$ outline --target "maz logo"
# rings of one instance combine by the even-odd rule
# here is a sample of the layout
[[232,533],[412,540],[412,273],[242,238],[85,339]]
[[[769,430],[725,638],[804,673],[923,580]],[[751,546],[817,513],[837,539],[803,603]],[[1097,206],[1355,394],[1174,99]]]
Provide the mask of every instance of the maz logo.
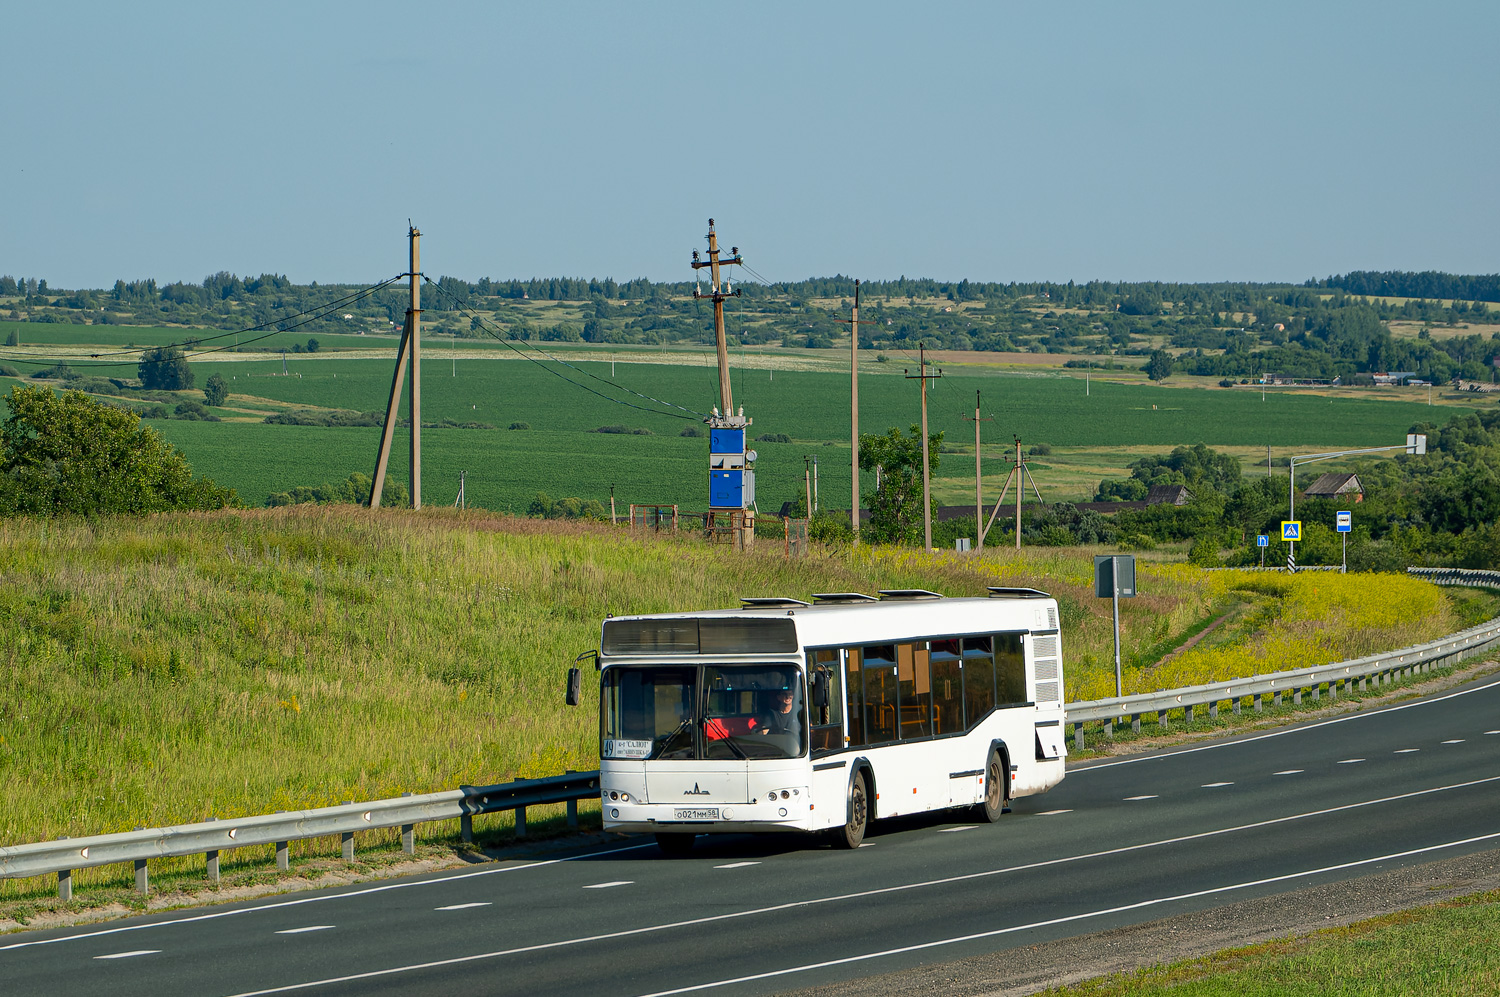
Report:
[[688,791],[684,791],[683,795],[712,795],[707,791],[701,790],[696,782],[693,789]]

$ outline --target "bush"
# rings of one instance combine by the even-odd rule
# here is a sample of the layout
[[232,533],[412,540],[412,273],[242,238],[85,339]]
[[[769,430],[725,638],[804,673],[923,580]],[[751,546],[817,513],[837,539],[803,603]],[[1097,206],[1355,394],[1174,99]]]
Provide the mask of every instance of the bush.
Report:
[[207,381],[204,390],[206,404],[215,407],[222,406],[228,398],[228,384],[223,379],[221,374],[215,373]]
[[0,364],[0,376],[16,378],[22,377],[20,372],[15,368],[5,364]]
[[54,366],[36,371],[30,376],[35,379],[55,379],[70,381],[79,379],[82,375],[72,370],[66,362],[60,362]]
[[[335,485],[326,482],[318,486],[298,486],[285,492],[274,493],[268,496],[265,503],[266,507],[277,507],[301,504],[349,504],[368,505],[373,488],[371,478],[359,472],[354,472],[346,480]],[[410,506],[410,495],[406,486],[387,476],[382,489],[382,505],[389,507]]]
[[754,438],[754,442],[791,443],[792,441],[789,435],[782,433],[765,433]]
[[1037,456],[1046,456],[1051,455],[1053,451],[1049,443],[1039,443],[1032,446],[1028,451],[1030,455]]
[[596,433],[628,435],[653,435],[651,430],[644,428],[633,428],[622,425],[612,425],[608,426],[602,426],[590,431]]
[[526,422],[521,422],[512,422],[507,429],[512,430],[530,430],[531,428],[530,424]]
[[190,400],[179,403],[174,411],[175,418],[190,421],[220,421],[219,417],[209,413],[202,403],[195,401]]
[[1188,555],[1189,563],[1202,567],[1220,567],[1223,563],[1219,555],[1219,545],[1215,539],[1207,536],[1201,536],[1194,540]]
[[699,427],[690,425],[681,430],[679,437],[700,438],[705,435],[704,431]]

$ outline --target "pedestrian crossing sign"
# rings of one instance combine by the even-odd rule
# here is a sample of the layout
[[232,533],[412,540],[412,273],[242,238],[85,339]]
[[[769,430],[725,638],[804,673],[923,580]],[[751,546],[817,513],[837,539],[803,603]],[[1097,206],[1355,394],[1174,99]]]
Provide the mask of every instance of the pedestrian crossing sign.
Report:
[[1284,541],[1300,541],[1301,521],[1281,521],[1281,539]]

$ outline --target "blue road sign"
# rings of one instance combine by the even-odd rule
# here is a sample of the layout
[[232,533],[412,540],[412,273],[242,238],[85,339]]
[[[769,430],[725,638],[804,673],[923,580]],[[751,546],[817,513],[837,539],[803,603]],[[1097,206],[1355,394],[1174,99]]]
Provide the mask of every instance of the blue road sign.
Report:
[[1281,521],[1281,539],[1284,541],[1300,541],[1301,521]]
[[1336,514],[1336,531],[1342,533],[1348,533],[1352,531],[1352,513],[1349,511],[1338,511]]
[[1257,535],[1256,540],[1256,545],[1259,547],[1269,547],[1269,535]]

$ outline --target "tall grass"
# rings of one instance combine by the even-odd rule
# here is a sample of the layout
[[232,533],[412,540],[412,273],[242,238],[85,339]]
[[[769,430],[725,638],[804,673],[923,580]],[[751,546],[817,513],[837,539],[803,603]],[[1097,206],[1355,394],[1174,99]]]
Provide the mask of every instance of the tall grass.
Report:
[[[0,843],[7,844],[453,788],[597,766],[595,709],[562,706],[563,672],[576,653],[595,646],[605,614],[734,606],[739,596],[926,587],[954,595],[983,595],[985,585],[1034,585],[1058,596],[1063,618],[1070,699],[1092,698],[1112,676],[1109,602],[1092,596],[1091,552],[1048,549],[966,555],[859,548],[786,561],[777,544],[740,554],[691,539],[637,538],[608,526],[551,523],[445,510],[371,512],[348,507],[295,507],[78,522],[6,521],[0,529]],[[1215,659],[1214,668],[1296,658],[1296,646],[1324,656],[1407,643],[1447,627],[1443,597],[1421,582],[1328,577],[1275,581],[1142,563],[1139,598],[1122,605],[1126,652],[1134,655],[1193,625],[1238,591],[1265,602],[1268,636],[1246,641],[1250,657]],[[1136,667],[1132,681],[1149,685],[1176,682],[1169,674]],[[1210,667],[1185,654],[1171,676]]]

